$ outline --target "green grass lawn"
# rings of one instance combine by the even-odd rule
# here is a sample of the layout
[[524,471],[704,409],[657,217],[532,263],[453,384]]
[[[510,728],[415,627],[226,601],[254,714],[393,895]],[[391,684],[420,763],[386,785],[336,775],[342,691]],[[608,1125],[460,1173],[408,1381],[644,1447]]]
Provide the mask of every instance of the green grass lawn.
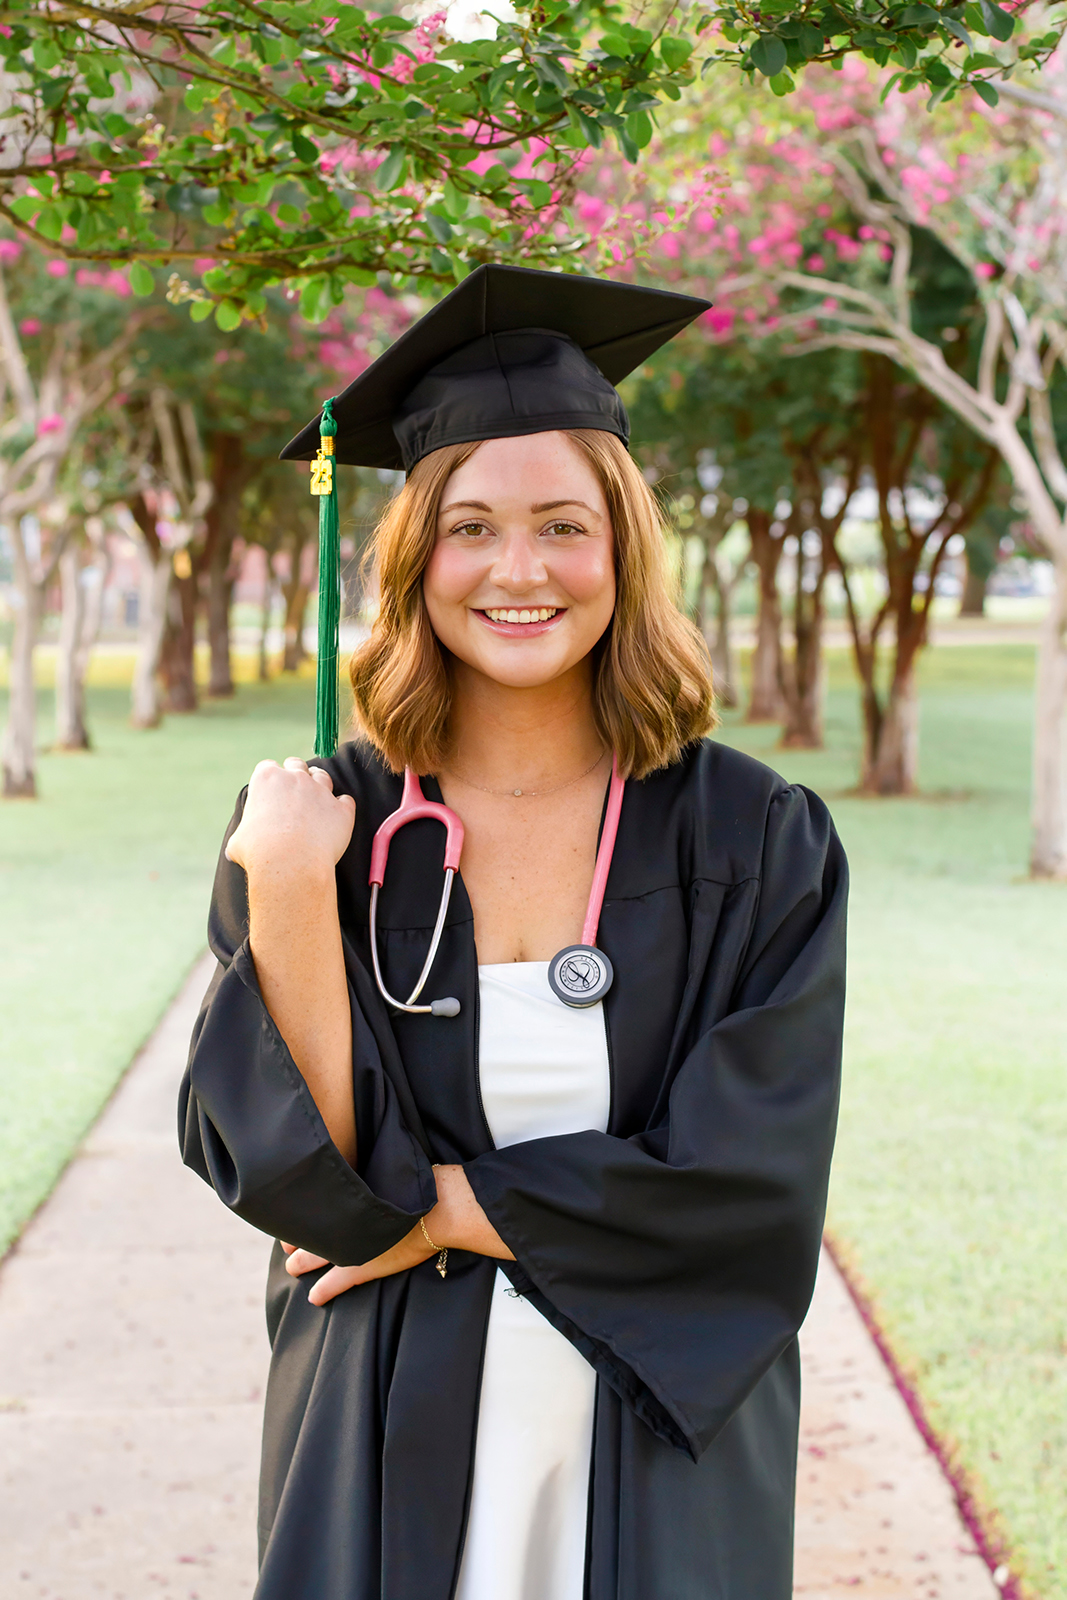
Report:
[[[127,726],[129,690],[120,685],[89,688],[89,721],[95,748],[90,754],[42,754],[39,770],[40,800],[0,803],[0,1009],[3,1043],[0,1065],[4,1112],[0,1122],[0,1252],[49,1191],[61,1168],[205,944],[207,905],[214,863],[235,796],[258,759],[310,752],[314,729],[312,680],[292,678],[267,685],[243,684],[234,700],[206,703],[196,716],[170,717],[160,729],[137,733]],[[51,695],[41,691],[41,742],[51,737]],[[103,659],[101,676],[116,676],[115,663]]]
[[1043,1600],[1067,1598],[1067,1311],[1063,1291],[1067,1238],[1067,981],[1067,887],[1022,882],[1026,848],[1033,653],[1025,647],[935,649],[922,669],[921,798],[873,801],[847,795],[857,769],[859,733],[855,699],[844,661],[831,673],[829,751],[812,754],[776,752],[773,729],[727,726],[725,736],[828,798],[850,857],[853,879],[845,1088],[829,1223],[863,1277],[899,1357],[915,1377],[934,1424],[955,1447],[986,1508],[999,1513],[1013,1561]]
[[[845,1092],[830,1224],[863,1276],[899,1356],[914,1375],[933,1419],[1003,1524],[1014,1560],[1043,1600],[1067,1600],[1067,1318],[1062,1291],[1067,1235],[1067,1102],[1063,1065],[1066,1012],[1067,888],[1025,883],[1033,652],[1025,646],[935,649],[923,666],[921,798],[893,802],[851,797],[858,755],[857,699],[846,657],[831,658],[827,752],[778,753],[775,728],[745,728],[731,717],[722,735],[826,796],[853,862],[852,939]],[[8,1240],[42,1197],[202,946],[211,869],[234,794],[257,759],[310,748],[312,683],[280,681],[241,686],[238,696],[147,734],[128,730],[126,690],[105,685],[90,691],[95,753],[41,758],[41,801],[0,806],[0,1004],[5,1117],[0,1125],[0,1239]]]

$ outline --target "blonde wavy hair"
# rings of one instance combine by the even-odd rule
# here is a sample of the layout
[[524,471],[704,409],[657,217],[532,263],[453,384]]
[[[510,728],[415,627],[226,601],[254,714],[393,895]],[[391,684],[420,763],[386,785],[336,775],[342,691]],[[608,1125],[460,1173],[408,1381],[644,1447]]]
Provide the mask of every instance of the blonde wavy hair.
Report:
[[[616,604],[610,625],[594,650],[594,712],[600,736],[617,753],[622,774],[639,778],[676,760],[684,749],[715,726],[710,657],[701,633],[676,607],[666,555],[663,518],[655,498],[626,448],[612,433],[581,428],[566,433],[598,477],[607,501],[614,537]],[[350,659],[357,729],[395,772],[410,766],[419,774],[437,772],[446,760],[452,692],[448,655],[433,632],[423,598],[422,578],[435,544],[439,506],[447,480],[479,447],[473,443],[441,447],[418,462],[380,520],[367,558],[380,584],[380,608],[370,636]]]

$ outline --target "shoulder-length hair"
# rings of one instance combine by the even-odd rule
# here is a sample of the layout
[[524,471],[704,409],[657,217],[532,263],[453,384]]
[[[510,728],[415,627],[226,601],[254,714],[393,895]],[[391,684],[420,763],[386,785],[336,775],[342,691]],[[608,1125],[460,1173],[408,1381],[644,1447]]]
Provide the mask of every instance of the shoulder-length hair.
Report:
[[[666,555],[663,520],[656,500],[632,457],[614,434],[580,428],[566,433],[597,475],[607,500],[614,538],[616,601],[611,623],[594,650],[594,712],[601,737],[617,754],[622,774],[639,778],[678,759],[683,749],[715,726],[710,657],[701,633],[676,607]],[[452,691],[448,654],[434,634],[424,602],[422,579],[435,544],[440,500],[449,477],[478,447],[473,443],[441,447],[420,460],[381,517],[368,557],[378,576],[380,607],[369,638],[353,654],[350,665],[357,728],[394,772],[409,766],[419,773],[437,772],[446,760]]]

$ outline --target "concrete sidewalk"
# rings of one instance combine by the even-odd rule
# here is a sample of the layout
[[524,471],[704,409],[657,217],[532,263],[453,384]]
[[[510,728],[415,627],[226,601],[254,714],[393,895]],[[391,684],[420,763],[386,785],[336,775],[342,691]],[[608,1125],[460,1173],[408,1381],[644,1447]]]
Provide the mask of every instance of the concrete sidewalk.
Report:
[[[175,1096],[193,1020],[211,968],[200,963],[62,1180],[0,1274],[0,1600],[241,1600],[255,1584],[255,1491],[261,1407],[268,1355],[261,1305],[269,1242],[231,1216],[180,1162],[175,1141]],[[812,1600],[834,1600],[850,1588],[873,1600],[995,1600],[997,1592],[956,1512],[948,1486],[917,1433],[832,1265],[825,1259],[804,1336],[805,1398],[799,1479],[796,1593]]]

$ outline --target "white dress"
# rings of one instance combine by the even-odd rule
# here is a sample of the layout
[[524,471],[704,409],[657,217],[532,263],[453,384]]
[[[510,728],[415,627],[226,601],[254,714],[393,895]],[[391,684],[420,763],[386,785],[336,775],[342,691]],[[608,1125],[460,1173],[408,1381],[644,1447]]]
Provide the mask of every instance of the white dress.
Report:
[[[498,1269],[489,1319],[476,1442],[471,1506],[456,1600],[582,1600],[595,1380],[594,1370],[528,1302],[517,1296]],[[564,1005],[549,988],[547,961],[480,966],[479,1076],[486,1117],[497,1148],[537,1138],[593,1129],[606,1130],[610,1107],[610,1078],[602,1005],[582,1010]]]

